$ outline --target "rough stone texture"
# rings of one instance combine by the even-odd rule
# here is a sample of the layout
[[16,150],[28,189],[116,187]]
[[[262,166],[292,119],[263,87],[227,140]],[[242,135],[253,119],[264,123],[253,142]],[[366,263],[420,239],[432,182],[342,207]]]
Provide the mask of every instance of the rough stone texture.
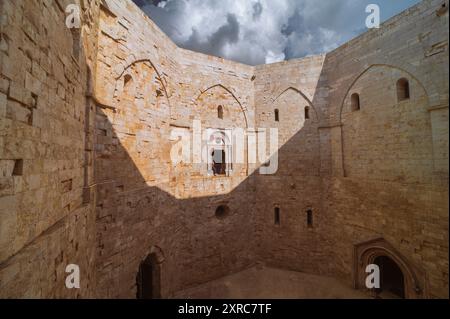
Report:
[[[426,0],[384,23],[380,29],[370,31],[327,54],[253,67],[177,48],[130,0],[81,1],[83,28],[72,31],[64,26],[66,7],[71,1],[2,1],[0,5],[0,297],[68,297],[133,298],[136,294],[136,276],[140,262],[151,252],[160,252],[162,297],[174,297],[187,289],[262,264],[283,269],[330,276],[352,286],[354,245],[382,236],[411,264],[425,272],[424,297],[448,298],[448,14],[436,15],[442,1]],[[278,170],[275,175],[261,175],[257,169],[262,163],[236,163],[228,176],[208,176],[208,164],[172,163],[171,153],[183,134],[192,134],[195,119],[205,128],[246,128],[257,131],[275,127],[279,129]],[[65,264],[80,264],[82,289],[70,291],[64,287]],[[398,102],[396,84],[399,78],[409,79],[411,99]],[[231,209],[225,218],[216,218],[215,209],[224,203]],[[361,109],[352,113],[350,95],[359,93]],[[274,225],[274,208],[280,208],[280,225]],[[218,119],[217,106],[224,106],[224,119]],[[313,225],[307,226],[307,210],[313,213]],[[275,110],[279,110],[279,121],[275,121]]]
[[[96,25],[94,19],[98,14],[98,4],[94,1],[82,3],[83,30],[72,31],[65,26],[65,7],[73,1],[2,1],[0,27],[2,46],[0,53],[1,88],[0,153],[2,172],[0,179],[0,297],[93,297],[95,290],[95,248],[92,244],[95,240],[94,200],[87,203],[83,201],[83,188],[93,183],[92,155],[85,151],[93,140],[89,134],[94,122],[86,122],[87,103],[87,60],[95,61]],[[65,288],[65,268],[68,263],[78,264],[83,270],[82,289],[69,290]],[[83,32],[83,42],[77,43],[74,32]],[[80,55],[75,54],[77,45],[80,49]],[[21,166],[17,171],[15,164]]]

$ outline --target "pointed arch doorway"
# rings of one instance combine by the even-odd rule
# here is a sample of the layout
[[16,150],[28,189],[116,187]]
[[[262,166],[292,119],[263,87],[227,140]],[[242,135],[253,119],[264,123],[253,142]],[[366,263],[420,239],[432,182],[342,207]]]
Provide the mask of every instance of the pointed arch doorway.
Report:
[[382,238],[378,238],[354,245],[353,283],[354,289],[359,289],[368,290],[365,283],[368,275],[366,271],[366,267],[371,264],[377,264],[380,270],[380,288],[371,290],[375,298],[384,298],[389,299],[393,298],[420,299],[428,297],[428,290],[426,276],[424,271],[411,262],[401,254],[388,242]]
[[379,266],[380,272],[380,288],[374,290],[376,294],[379,298],[388,299],[405,299],[405,293],[404,276],[402,271],[395,261],[394,261],[389,257],[384,255],[380,255],[374,259],[373,263]]
[[156,248],[152,248],[150,254],[140,263],[137,275],[136,277],[137,293],[136,295],[137,299],[159,299],[162,297],[161,290],[161,267],[164,257],[161,250],[157,246]]

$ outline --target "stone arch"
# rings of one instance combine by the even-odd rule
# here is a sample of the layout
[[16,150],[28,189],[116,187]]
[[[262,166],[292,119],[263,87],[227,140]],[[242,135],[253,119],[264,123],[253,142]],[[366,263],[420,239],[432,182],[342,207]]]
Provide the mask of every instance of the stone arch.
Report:
[[401,254],[388,242],[383,238],[376,238],[371,240],[354,245],[353,276],[353,285],[355,289],[367,289],[365,286],[365,281],[367,274],[365,271],[367,265],[373,264],[376,258],[382,256],[388,257],[395,262],[402,272],[404,280],[405,299],[418,299],[427,298],[427,291],[425,273],[414,265]]
[[[352,168],[357,167],[349,165],[349,160],[351,163],[351,159],[346,151],[348,141],[347,128],[351,127],[351,122],[346,122],[346,115],[352,112],[346,112],[347,101],[351,101],[352,93],[356,93],[359,95],[360,109],[362,111],[367,110],[366,106],[367,102],[363,102],[364,96],[356,89],[360,83],[360,81],[364,81],[367,77],[365,77],[370,71],[377,72],[381,69],[390,70],[394,70],[401,74],[399,78],[404,77],[410,78],[409,84],[414,83],[418,86],[416,92],[420,90],[421,96],[425,99],[423,107],[428,107],[430,102],[428,93],[425,87],[417,77],[409,71],[397,66],[378,63],[380,64],[373,64],[366,68],[353,79],[347,90],[346,90],[340,105],[338,117],[341,133],[341,151],[340,158],[341,156],[342,173],[344,177],[348,177]],[[393,91],[397,92],[396,85],[397,78],[392,84]],[[395,94],[395,102],[393,99],[392,103],[399,103]],[[353,137],[357,137],[357,135],[353,135]],[[365,88],[369,88],[367,85]]]
[[[358,135],[351,132],[369,118],[363,115],[350,115],[354,113],[348,108],[352,93],[358,93],[360,97],[360,102],[361,112],[376,112],[383,115],[374,118],[381,124],[389,116],[393,116],[399,112],[400,108],[388,108],[387,105],[398,103],[396,95],[396,84],[397,78],[405,77],[409,79],[410,83],[414,83],[416,89],[414,95],[420,97],[422,107],[426,108],[429,104],[429,98],[423,84],[411,73],[401,68],[385,64],[374,64],[366,68],[366,69],[353,79],[352,83],[348,88],[341,103],[339,113],[339,121],[341,134],[340,153],[343,177],[354,176],[366,176],[369,170],[376,170],[380,174],[384,174],[382,178],[403,178],[412,179],[420,174],[418,170],[412,174],[406,174],[404,168],[397,162],[391,166],[389,174],[380,168],[383,161],[389,161],[389,153],[387,149],[375,148],[357,156],[349,150],[353,147],[353,150],[362,150],[363,142],[367,143],[364,139],[371,135]],[[392,87],[386,89],[377,84],[370,76],[373,74],[380,75],[385,77]],[[392,98],[380,104],[380,99],[375,96],[375,86],[379,90],[384,90]],[[431,154],[433,152],[423,151],[417,146],[408,156],[416,152]],[[431,133],[423,132],[423,135],[427,138],[431,137]],[[367,105],[376,105],[377,109],[367,108]],[[370,161],[374,158],[376,158],[380,155],[381,161]],[[423,116],[415,114],[415,119],[419,116],[421,120],[425,120]],[[364,100],[368,96],[364,94],[372,94],[372,98]],[[427,170],[426,165],[422,165],[420,169]],[[352,120],[352,116],[359,116],[357,120]],[[404,157],[403,161],[407,162],[409,157]],[[415,103],[412,99],[409,103]],[[370,141],[381,141],[371,139]],[[414,113],[407,113],[412,116]],[[381,154],[387,154],[387,157]],[[394,126],[391,130],[395,130]]]
[[140,261],[138,271],[136,277],[136,297],[139,299],[158,299],[162,297],[162,264],[165,260],[164,255],[160,247],[156,246],[152,246],[149,251],[145,254],[143,259]]
[[159,246],[153,245],[146,253],[144,256],[144,260],[145,258],[145,257],[151,254],[155,254],[156,258],[157,256],[158,263],[163,263],[165,260],[165,256],[162,249]]
[[223,85],[219,83],[214,85],[205,87],[201,89],[198,95],[195,100],[195,104],[197,104],[197,102],[201,97],[203,95],[207,92],[213,89],[218,87],[224,90],[229,93],[238,104],[240,107],[244,116],[244,118],[245,124],[247,129],[248,127],[248,115],[247,108],[242,105],[242,104],[236,96],[235,92]]
[[116,75],[115,80],[118,81],[127,71],[129,69],[133,66],[140,63],[145,63],[145,62],[149,63],[151,67],[155,70],[157,77],[157,78],[161,85],[166,99],[170,110],[171,108],[170,101],[168,93],[165,82],[164,82],[160,72],[159,71],[151,60],[147,58],[142,58],[140,59],[136,59],[129,63],[127,58],[127,63],[125,67],[123,65],[119,65],[115,71]]
[[424,91],[427,98],[427,107],[429,104],[429,96],[427,90],[420,80],[410,72],[406,70],[403,68],[392,65],[386,64],[372,64],[356,76],[351,83],[345,93],[342,99],[341,103],[339,107],[339,123],[342,124],[342,113],[345,102],[349,94],[354,86],[360,78],[364,75],[370,70],[375,67],[386,67],[395,69],[405,73],[418,83],[419,85]]
[[[276,90],[266,105],[267,109],[273,113],[275,109],[279,109],[279,122],[275,122],[272,114],[263,115],[278,129],[278,174],[308,174],[318,175],[320,168],[318,164],[320,156],[319,144],[320,134],[319,130],[320,116],[318,111],[306,94],[296,87],[288,86]],[[305,119],[305,107],[309,106],[309,119]],[[291,162],[294,157],[299,165],[295,165]],[[298,167],[309,168],[304,170]],[[269,116],[273,117],[270,120]]]
[[307,101],[308,105],[312,111],[313,111],[315,116],[312,118],[313,122],[319,122],[320,120],[319,112],[317,110],[314,106],[310,99],[300,90],[292,86],[290,86],[282,91],[273,99],[271,99],[271,105],[273,106],[279,98],[287,92],[291,90],[299,94],[300,95]]

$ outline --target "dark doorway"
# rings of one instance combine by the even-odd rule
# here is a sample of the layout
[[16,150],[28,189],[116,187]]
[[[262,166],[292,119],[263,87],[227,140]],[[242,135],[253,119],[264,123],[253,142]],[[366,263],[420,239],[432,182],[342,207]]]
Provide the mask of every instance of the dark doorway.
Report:
[[139,271],[137,277],[137,299],[160,299],[160,266],[158,262],[155,254],[151,254],[139,265]]
[[380,288],[375,290],[377,294],[380,298],[384,298],[388,299],[393,298],[405,298],[404,279],[403,273],[397,264],[390,258],[386,256],[380,256],[374,259],[374,264],[378,265],[380,270]]
[[214,175],[225,175],[226,173],[226,160],[225,151],[223,150],[217,150],[217,149],[212,152],[213,162],[213,171]]

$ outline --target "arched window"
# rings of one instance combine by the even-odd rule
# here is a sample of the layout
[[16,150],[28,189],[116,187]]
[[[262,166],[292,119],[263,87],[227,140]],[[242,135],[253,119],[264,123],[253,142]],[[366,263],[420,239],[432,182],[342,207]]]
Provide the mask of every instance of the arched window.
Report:
[[223,106],[219,105],[217,109],[218,114],[218,118],[221,119],[223,119]]
[[360,99],[359,94],[355,93],[354,92],[351,96],[351,109],[352,111],[356,111],[360,110]]
[[304,111],[305,115],[305,119],[310,119],[310,110],[309,106],[305,106]]
[[231,134],[231,130],[227,133],[226,130],[207,129],[208,140],[207,145],[208,161],[207,165],[208,175],[219,176],[217,175],[230,176],[233,171],[233,146],[230,140],[228,135]]
[[124,93],[128,94],[131,93],[131,88],[133,80],[132,76],[128,74],[127,73],[124,77],[124,84],[123,89]]
[[132,82],[132,78],[131,75],[127,74],[124,77],[124,88],[127,88],[130,84]]
[[275,116],[275,121],[279,122],[279,110],[277,109],[276,108],[274,112]]
[[310,209],[308,209],[306,213],[307,213],[307,226],[308,228],[312,228],[313,226],[313,211]]
[[227,167],[225,150],[221,149],[214,149],[212,152],[213,166],[212,168],[214,176],[219,175],[226,175]]
[[126,99],[130,99],[134,98],[133,83],[133,79],[131,75],[127,74],[124,77],[123,82],[124,80],[123,87],[123,95]]
[[397,94],[398,100],[399,102],[410,98],[410,92],[409,83],[407,79],[406,78],[402,78],[397,81]]
[[274,221],[275,225],[280,225],[280,209],[279,207],[275,207],[274,210]]

